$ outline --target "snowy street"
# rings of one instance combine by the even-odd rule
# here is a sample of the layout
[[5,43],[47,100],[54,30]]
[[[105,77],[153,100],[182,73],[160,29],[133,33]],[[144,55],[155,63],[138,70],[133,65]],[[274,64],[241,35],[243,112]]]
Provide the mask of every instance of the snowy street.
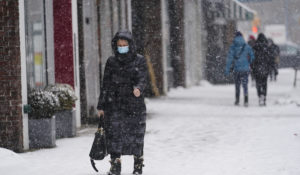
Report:
[[[0,0],[0,175],[130,175],[134,174],[153,175],[300,175],[300,0]],[[92,159],[101,159],[95,161],[97,170]]]
[[[249,97],[250,101],[248,109],[241,105],[237,107],[233,105],[234,101],[234,85],[212,85],[203,81],[200,86],[183,89],[172,89],[168,96],[155,99],[147,99],[147,109],[148,113],[147,130],[145,141],[145,162],[144,175],[151,175],[280,175],[300,175],[300,88],[293,88],[292,84],[294,76],[293,70],[285,69],[280,71],[277,82],[269,82],[267,103],[267,107],[259,107],[255,88],[249,83],[250,93]],[[37,175],[41,174],[46,175],[67,174],[74,175],[99,174],[104,175],[109,169],[109,155],[105,160],[95,162],[100,173],[96,173],[91,167],[88,156],[96,128],[87,128],[79,131],[78,137],[56,140],[57,148],[47,149],[18,154],[12,154],[0,148],[0,155],[5,157],[0,159],[0,175],[7,175]],[[127,175],[132,174],[133,164],[133,158],[125,155],[122,159],[122,174]]]

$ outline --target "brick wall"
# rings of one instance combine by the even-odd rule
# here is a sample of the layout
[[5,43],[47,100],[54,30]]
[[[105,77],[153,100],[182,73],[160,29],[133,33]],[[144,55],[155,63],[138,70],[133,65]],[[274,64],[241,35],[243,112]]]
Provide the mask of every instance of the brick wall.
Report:
[[21,96],[21,69],[20,50],[19,27],[19,17],[18,0],[0,0],[0,147],[7,148],[18,152],[22,151],[23,144],[22,137],[22,110],[21,103],[22,105]]

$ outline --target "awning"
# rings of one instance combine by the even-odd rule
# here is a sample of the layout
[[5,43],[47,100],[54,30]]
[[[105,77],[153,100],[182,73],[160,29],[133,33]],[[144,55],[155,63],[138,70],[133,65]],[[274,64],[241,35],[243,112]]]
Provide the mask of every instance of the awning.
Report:
[[250,8],[237,0],[207,0],[208,3],[206,4],[208,9],[209,12],[210,10],[210,16],[214,16],[218,21],[229,19],[238,20],[253,20],[256,14],[256,11]]
[[253,20],[256,14],[257,14],[256,11],[250,8],[244,4],[240,2],[237,0],[230,0],[228,6],[228,7],[230,11],[230,18],[240,20]]

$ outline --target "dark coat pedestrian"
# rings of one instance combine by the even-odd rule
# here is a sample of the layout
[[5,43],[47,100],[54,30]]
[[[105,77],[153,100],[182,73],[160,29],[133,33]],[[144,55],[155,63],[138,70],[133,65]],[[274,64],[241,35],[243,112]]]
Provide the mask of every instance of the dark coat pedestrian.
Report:
[[255,37],[252,35],[250,35],[248,40],[248,44],[252,49],[254,47],[256,40],[255,42]]
[[[147,82],[147,66],[146,61],[143,56],[136,53],[136,49],[132,35],[129,31],[124,30],[117,33],[112,40],[112,49],[114,52],[114,56],[109,57],[106,63],[101,92],[97,108],[100,114],[104,111],[105,127],[107,142],[107,150],[111,155],[111,164],[112,164],[110,172],[112,174],[120,174],[121,169],[120,155],[135,155],[135,171],[141,171],[143,160],[143,155],[144,139],[146,124],[146,107],[144,101],[144,92]],[[125,46],[119,45],[119,42],[127,43]],[[137,170],[136,168],[141,168]]]
[[268,42],[269,46],[269,50],[272,63],[272,67],[271,67],[269,75],[270,75],[270,80],[273,81],[273,80],[276,81],[276,78],[278,74],[278,67],[280,52],[279,46],[278,46],[274,43],[272,39],[269,39]]
[[268,42],[267,39],[264,34],[259,34],[257,41],[253,48],[255,55],[255,60],[253,63],[253,69],[255,77],[264,77],[268,76],[269,73],[271,68],[272,68],[273,63],[272,59],[270,55],[270,50],[268,46]]
[[[254,36],[252,35],[250,35],[248,39],[248,44],[253,50],[254,45],[255,47],[256,40]],[[251,80],[254,81],[255,79],[253,74],[252,65],[251,63],[250,65],[251,71],[250,69]]]
[[270,54],[270,50],[268,46],[268,42],[267,39],[263,33],[259,34],[259,35],[255,45],[253,49],[255,54],[255,59],[253,63],[253,73],[255,77],[256,82],[256,86],[259,99],[259,103],[262,107],[266,105],[267,85],[267,81],[268,75],[270,71],[273,67],[273,63],[272,58]]

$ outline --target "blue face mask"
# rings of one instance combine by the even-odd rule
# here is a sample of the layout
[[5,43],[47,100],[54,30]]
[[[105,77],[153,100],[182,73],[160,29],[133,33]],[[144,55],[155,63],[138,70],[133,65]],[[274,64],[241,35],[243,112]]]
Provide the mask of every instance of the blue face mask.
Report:
[[125,46],[121,47],[118,46],[118,52],[121,54],[125,54],[129,52],[129,46]]

